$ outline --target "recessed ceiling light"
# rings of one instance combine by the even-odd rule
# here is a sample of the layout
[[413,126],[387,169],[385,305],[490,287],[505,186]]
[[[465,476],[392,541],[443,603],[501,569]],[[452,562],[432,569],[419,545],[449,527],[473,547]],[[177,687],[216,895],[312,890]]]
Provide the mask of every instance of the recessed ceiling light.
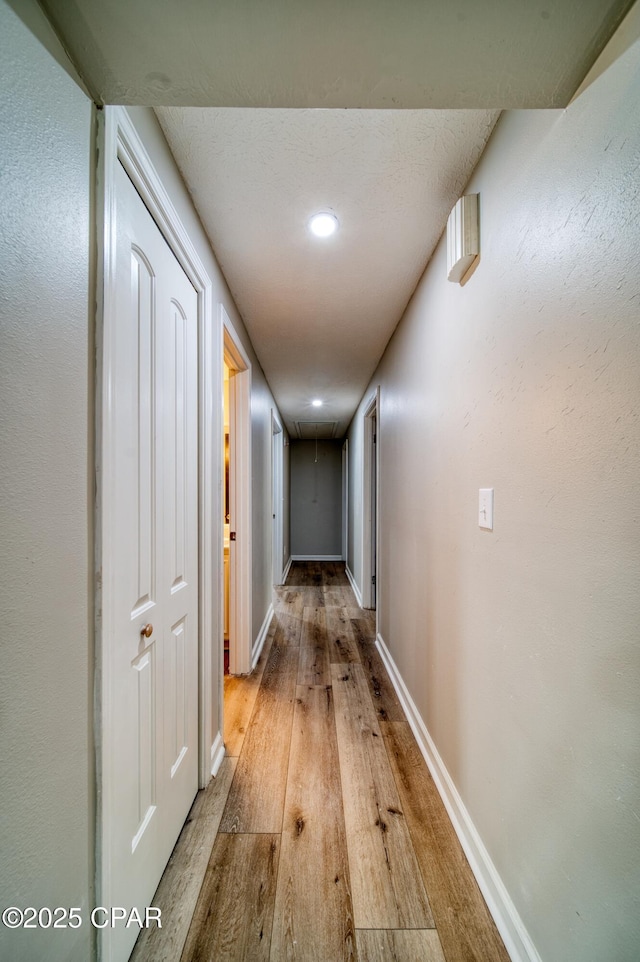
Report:
[[321,238],[328,237],[335,233],[339,225],[337,217],[331,212],[324,211],[314,214],[309,221],[309,228],[314,235]]
[[321,407],[323,403],[322,400],[318,399],[314,399],[312,402],[312,406],[317,407],[315,408]]

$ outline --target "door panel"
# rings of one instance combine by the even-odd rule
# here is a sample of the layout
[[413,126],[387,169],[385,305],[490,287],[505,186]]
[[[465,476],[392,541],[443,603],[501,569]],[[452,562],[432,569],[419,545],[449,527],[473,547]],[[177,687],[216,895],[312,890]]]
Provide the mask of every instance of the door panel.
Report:
[[[105,498],[111,499],[113,557],[105,574],[104,601],[112,636],[103,638],[106,716],[111,721],[103,734],[103,904],[143,908],[149,904],[197,790],[198,764],[198,682],[197,295],[120,164],[116,178],[116,308],[111,337],[112,362],[105,415],[105,458],[109,463]],[[120,927],[103,932],[104,958],[117,962],[128,959],[137,932]]]
[[188,506],[185,496],[187,488],[187,465],[190,439],[188,429],[190,412],[188,408],[189,397],[186,391],[187,386],[188,340],[188,323],[182,307],[174,299],[171,304],[173,345],[173,362],[169,371],[168,396],[171,405],[169,416],[171,423],[171,456],[174,467],[168,494],[172,523],[169,535],[171,543],[172,578],[171,585],[172,593],[186,585],[185,570],[188,528]]
[[132,841],[132,850],[134,851],[155,809],[155,757],[156,753],[153,668],[153,646],[134,663],[138,683],[137,696],[138,716],[137,720],[138,764],[138,821],[137,830]]
[[135,543],[135,552],[137,556],[138,585],[137,598],[132,611],[132,617],[142,613],[152,603],[155,596],[155,494],[154,490],[155,464],[154,416],[155,404],[155,387],[153,373],[153,328],[154,278],[149,266],[141,252],[133,247],[131,254],[132,305],[134,310],[133,323],[138,332],[136,376],[137,386],[135,417],[138,431],[137,498],[136,512],[138,520]]

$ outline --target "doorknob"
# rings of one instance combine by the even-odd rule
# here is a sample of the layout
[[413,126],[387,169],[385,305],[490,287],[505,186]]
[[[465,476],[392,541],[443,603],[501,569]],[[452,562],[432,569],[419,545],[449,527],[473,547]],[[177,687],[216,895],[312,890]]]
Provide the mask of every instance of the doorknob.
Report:
[[152,634],[154,629],[153,628],[153,624],[149,623],[141,627],[140,634],[148,639]]

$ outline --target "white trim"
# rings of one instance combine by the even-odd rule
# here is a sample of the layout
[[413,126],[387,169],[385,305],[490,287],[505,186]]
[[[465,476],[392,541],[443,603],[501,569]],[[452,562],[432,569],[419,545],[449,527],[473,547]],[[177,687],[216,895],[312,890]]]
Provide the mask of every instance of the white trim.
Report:
[[348,559],[348,534],[349,530],[348,526],[349,514],[349,439],[345,438],[342,448],[342,557],[346,566]]
[[251,672],[254,669],[258,661],[268,633],[271,621],[274,615],[274,608],[271,602],[262,625],[257,638],[253,646],[251,664]]
[[543,962],[519,915],[435,745],[400,673],[381,635],[377,633],[376,645],[422,754],[430,771],[483,896],[492,915],[512,962]]
[[[363,459],[362,488],[362,608],[373,610],[378,608],[378,584],[374,592],[372,579],[375,574],[377,580],[377,571],[373,571],[373,537],[376,544],[376,559],[379,559],[378,529],[379,501],[379,450],[374,448],[372,419],[376,417],[376,445],[380,436],[379,415],[379,387],[367,401],[363,413]],[[372,472],[372,462],[374,458],[376,471],[375,484],[375,505],[373,495]],[[375,532],[372,531],[374,515],[375,517]]]
[[[199,389],[198,483],[199,599],[199,666],[198,781],[201,788],[207,785],[211,772],[210,733],[215,730],[213,716],[213,651],[217,646],[213,588],[217,574],[216,531],[222,539],[221,525],[214,525],[217,484],[213,483],[221,473],[221,443],[214,414],[218,372],[222,368],[221,357],[216,364],[216,345],[211,330],[212,283],[177,213],[125,108],[105,107],[98,122],[97,226],[98,264],[96,339],[97,392],[96,397],[96,606],[95,737],[97,762],[96,893],[102,904],[110,905],[111,873],[110,865],[111,823],[116,806],[110,781],[112,689],[113,679],[105,641],[112,633],[110,602],[114,566],[113,529],[114,480],[111,454],[113,447],[110,393],[112,382],[115,297],[116,167],[121,163],[197,293]],[[103,929],[98,936],[100,957],[110,958],[110,929]]]
[[284,435],[282,424],[276,412],[272,407],[271,412],[271,478],[272,482],[271,503],[272,523],[271,527],[272,539],[272,584],[279,587],[282,583],[284,528],[283,480],[284,462],[284,451],[283,447]]
[[[230,674],[248,674],[251,669],[252,639],[251,635],[252,587],[251,442],[251,362],[222,302],[218,307],[222,356],[230,368],[236,372],[229,380],[230,418],[231,496],[231,526],[237,536],[229,555],[230,573],[230,610],[229,615],[230,631]],[[221,609],[224,602],[223,594],[224,586],[222,578],[219,582],[219,597]],[[221,410],[219,420],[222,428],[223,414]],[[222,559],[222,544],[219,553]],[[221,678],[221,699],[223,682]]]
[[221,732],[218,732],[211,747],[210,754],[210,770],[211,776],[215,777],[218,772],[225,755],[225,748]]
[[345,571],[350,583],[352,589],[354,593],[358,606],[362,608],[362,596],[359,588],[352,573],[349,567],[345,562]]
[[308,561],[329,562],[342,561],[342,555],[292,555],[290,561]]
[[285,568],[283,572],[283,586],[286,582],[293,560],[294,559],[290,556],[286,564]]

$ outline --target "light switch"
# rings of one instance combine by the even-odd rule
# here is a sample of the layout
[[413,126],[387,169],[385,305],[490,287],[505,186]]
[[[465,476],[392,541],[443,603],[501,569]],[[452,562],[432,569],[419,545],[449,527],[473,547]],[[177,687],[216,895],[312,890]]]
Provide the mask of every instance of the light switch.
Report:
[[486,488],[484,489],[479,489],[479,526],[484,529],[493,530],[494,488]]

